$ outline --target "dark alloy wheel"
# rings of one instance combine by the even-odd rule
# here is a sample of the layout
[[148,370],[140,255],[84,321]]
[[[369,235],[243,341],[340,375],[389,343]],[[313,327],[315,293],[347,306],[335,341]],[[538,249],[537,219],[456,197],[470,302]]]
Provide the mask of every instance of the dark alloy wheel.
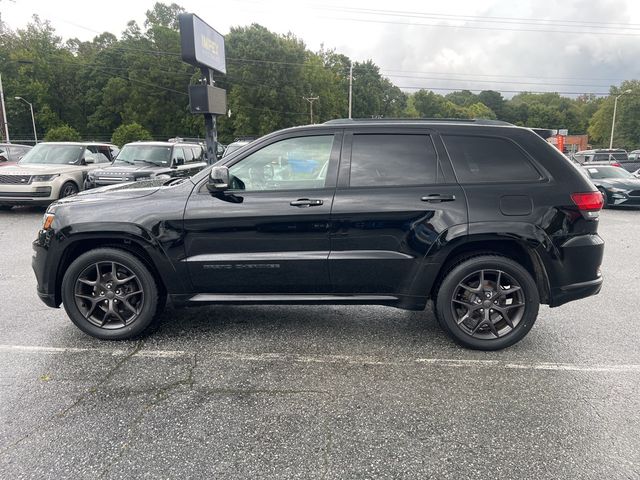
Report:
[[144,292],[140,280],[130,269],[119,263],[112,261],[108,262],[97,262],[87,267],[77,278],[74,291],[76,305],[87,321],[101,328],[112,329],[122,328],[136,320],[144,303]]
[[445,276],[437,295],[437,310],[439,322],[456,341],[466,347],[485,350],[495,350],[512,345],[522,339],[529,331],[536,319],[539,306],[539,297],[536,285],[528,271],[516,262],[505,257],[485,255],[469,259],[456,266]]
[[71,320],[83,331],[93,336],[104,339],[125,339],[137,336],[151,324],[159,307],[158,289],[153,277],[144,263],[128,252],[110,248],[102,248],[87,252],[76,259],[70,266],[64,276],[62,287],[63,304]]
[[72,182],[67,182],[62,185],[62,186],[60,190],[59,198],[64,198],[78,193],[78,187]]

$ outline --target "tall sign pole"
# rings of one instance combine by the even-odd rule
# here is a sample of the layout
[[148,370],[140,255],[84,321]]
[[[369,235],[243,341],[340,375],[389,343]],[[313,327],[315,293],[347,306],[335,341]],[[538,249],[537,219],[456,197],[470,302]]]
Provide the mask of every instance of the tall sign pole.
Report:
[[204,118],[206,135],[205,140],[207,152],[207,161],[214,164],[217,159],[217,134],[216,115],[227,113],[226,91],[214,86],[213,76],[214,72],[226,73],[226,64],[224,40],[223,36],[197,16],[191,13],[179,14],[182,60],[199,68],[202,73],[203,82],[198,85],[189,85],[189,91],[190,109],[192,114],[203,114]]
[[0,113],[1,117],[0,119],[2,124],[5,142],[10,143],[10,140],[8,127],[8,123],[6,115],[5,103],[1,75],[0,76],[0,97],[1,109]]

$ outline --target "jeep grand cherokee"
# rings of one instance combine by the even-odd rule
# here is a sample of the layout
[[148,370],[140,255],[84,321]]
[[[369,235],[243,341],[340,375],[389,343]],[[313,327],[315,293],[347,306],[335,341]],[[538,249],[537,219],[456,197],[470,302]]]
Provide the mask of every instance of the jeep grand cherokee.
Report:
[[421,311],[432,299],[439,323],[458,343],[474,349],[495,350],[517,343],[532,328],[541,303],[555,307],[599,292],[602,282],[600,268],[605,244],[596,232],[603,197],[574,164],[531,130],[493,121],[340,121],[279,131],[256,140],[240,154],[224,159],[191,178],[140,182],[80,194],[49,206],[36,241],[33,263],[41,299],[52,308],[63,304],[71,320],[84,332],[102,339],[126,339],[141,334],[161,311],[168,297],[177,305],[230,304],[376,304]]

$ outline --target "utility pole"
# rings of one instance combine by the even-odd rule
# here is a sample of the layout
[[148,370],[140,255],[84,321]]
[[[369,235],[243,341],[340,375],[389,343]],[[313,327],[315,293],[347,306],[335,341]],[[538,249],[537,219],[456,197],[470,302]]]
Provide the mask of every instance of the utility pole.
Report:
[[349,80],[349,93],[348,118],[352,120],[352,95],[353,73],[353,62],[350,63]]
[[1,117],[0,119],[1,121],[4,138],[7,143],[10,143],[10,140],[8,128],[8,123],[6,115],[5,103],[1,75],[0,76],[0,97],[1,109],[0,113]]
[[313,124],[313,102],[320,99],[317,96],[315,97],[304,97],[302,98],[309,102],[310,106],[310,124]]

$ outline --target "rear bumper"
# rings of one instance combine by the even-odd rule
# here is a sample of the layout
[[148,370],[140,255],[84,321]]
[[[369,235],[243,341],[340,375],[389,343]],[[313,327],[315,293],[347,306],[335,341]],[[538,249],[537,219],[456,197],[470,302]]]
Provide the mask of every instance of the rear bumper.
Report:
[[598,278],[589,281],[566,285],[552,291],[552,303],[550,303],[550,307],[556,307],[575,300],[598,294],[602,288],[603,280],[603,276],[600,274]]
[[602,288],[603,278],[600,269],[604,253],[604,242],[598,234],[588,234],[573,237],[564,242],[557,250],[557,258],[552,263],[552,270],[549,274],[550,286],[549,306],[554,307],[559,306],[571,301],[598,294]]

